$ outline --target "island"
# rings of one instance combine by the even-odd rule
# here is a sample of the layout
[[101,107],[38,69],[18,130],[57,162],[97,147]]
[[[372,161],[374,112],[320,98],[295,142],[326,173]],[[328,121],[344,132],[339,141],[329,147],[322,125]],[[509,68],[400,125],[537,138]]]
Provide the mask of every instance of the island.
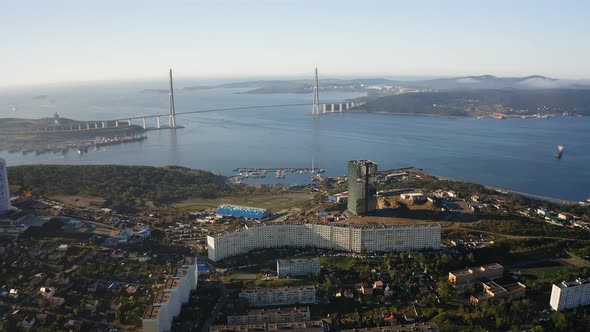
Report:
[[0,150],[5,150],[12,152],[35,153],[39,154],[49,152],[66,152],[71,149],[77,148],[83,150],[91,146],[95,146],[124,143],[134,141],[140,141],[147,138],[141,134],[146,131],[142,127],[125,123],[117,127],[113,121],[106,121],[104,129],[101,122],[85,122],[59,117],[56,113],[55,117],[39,119],[0,118]]

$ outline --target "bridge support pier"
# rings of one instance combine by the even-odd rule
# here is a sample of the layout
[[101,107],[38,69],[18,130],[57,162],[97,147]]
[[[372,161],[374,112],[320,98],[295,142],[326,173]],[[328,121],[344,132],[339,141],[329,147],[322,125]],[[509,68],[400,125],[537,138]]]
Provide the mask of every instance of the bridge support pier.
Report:
[[78,124],[78,130],[81,130],[82,129],[81,124]]
[[119,121],[117,120],[115,120],[115,127],[119,127]]
[[107,127],[105,125],[105,123],[103,120],[102,124],[102,128],[103,128]]
[[158,116],[156,117],[157,121],[157,128],[160,129],[161,127],[161,121],[160,116]]
[[343,112],[343,105],[341,102],[339,105],[339,112]]
[[98,129],[98,123],[95,122],[94,124],[94,128],[97,129]]
[[89,130],[90,128],[90,124],[88,123],[86,123],[86,129]]
[[331,112],[333,113],[335,110],[335,105],[333,104],[331,104]]
[[327,109],[326,104],[322,104],[322,113],[326,113]]
[[131,126],[132,124],[131,119],[126,120],[128,121],[128,126]]
[[147,129],[147,123],[146,118],[143,118],[143,128],[146,129]]

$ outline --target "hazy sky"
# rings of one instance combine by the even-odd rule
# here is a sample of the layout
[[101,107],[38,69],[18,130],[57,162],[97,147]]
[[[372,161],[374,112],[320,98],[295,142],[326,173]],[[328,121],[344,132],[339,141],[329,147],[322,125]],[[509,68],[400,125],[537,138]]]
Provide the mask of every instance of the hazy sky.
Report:
[[3,0],[0,4],[0,82],[1,86],[54,82],[165,77],[170,66],[179,77],[216,77],[309,75],[317,65],[322,76],[395,76],[420,75],[437,76],[491,74],[502,76],[515,76],[537,74],[562,78],[590,78],[590,1],[477,1],[388,1],[260,0],[238,1],[211,0],[207,1],[63,1],[59,0],[17,1]]

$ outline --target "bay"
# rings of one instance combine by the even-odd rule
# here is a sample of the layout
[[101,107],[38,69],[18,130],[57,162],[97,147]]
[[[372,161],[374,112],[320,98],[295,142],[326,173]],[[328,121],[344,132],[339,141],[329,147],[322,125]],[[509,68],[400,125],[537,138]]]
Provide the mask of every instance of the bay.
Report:
[[[590,117],[557,117],[546,119],[530,119],[510,118],[505,120],[464,118],[447,118],[353,113],[310,116],[311,106],[284,107],[212,112],[178,116],[177,122],[183,129],[149,131],[147,141],[104,147],[80,156],[75,153],[41,155],[0,152],[0,157],[6,159],[9,165],[30,164],[111,164],[163,166],[177,165],[231,175],[233,169],[240,167],[311,167],[312,160],[329,175],[343,175],[346,171],[346,161],[354,159],[370,159],[378,163],[380,169],[415,166],[433,174],[530,193],[579,201],[590,197]],[[168,94],[141,94],[142,89],[165,89],[166,82],[147,82],[109,83],[68,86],[23,88],[0,91],[0,117],[38,118],[52,116],[55,111],[61,116],[81,120],[98,120],[167,113]],[[175,81],[179,90],[175,95],[177,112],[260,105],[311,103],[311,94],[241,94],[245,89],[219,89],[183,91],[182,86],[209,84],[211,82]],[[273,173],[266,178],[256,182],[298,184],[309,183],[309,174],[289,176],[285,179],[275,179]],[[319,95],[321,103],[332,103],[359,96],[358,94],[330,92]],[[558,144],[566,146],[563,158],[559,161],[554,154]]]

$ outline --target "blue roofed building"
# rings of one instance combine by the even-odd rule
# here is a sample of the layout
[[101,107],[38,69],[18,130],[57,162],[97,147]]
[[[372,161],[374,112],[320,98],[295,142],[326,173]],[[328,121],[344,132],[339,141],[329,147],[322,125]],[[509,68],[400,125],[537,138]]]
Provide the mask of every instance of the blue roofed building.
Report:
[[256,220],[263,220],[271,216],[271,211],[267,209],[226,204],[221,204],[217,209],[217,214],[223,216],[227,216],[245,218]]

